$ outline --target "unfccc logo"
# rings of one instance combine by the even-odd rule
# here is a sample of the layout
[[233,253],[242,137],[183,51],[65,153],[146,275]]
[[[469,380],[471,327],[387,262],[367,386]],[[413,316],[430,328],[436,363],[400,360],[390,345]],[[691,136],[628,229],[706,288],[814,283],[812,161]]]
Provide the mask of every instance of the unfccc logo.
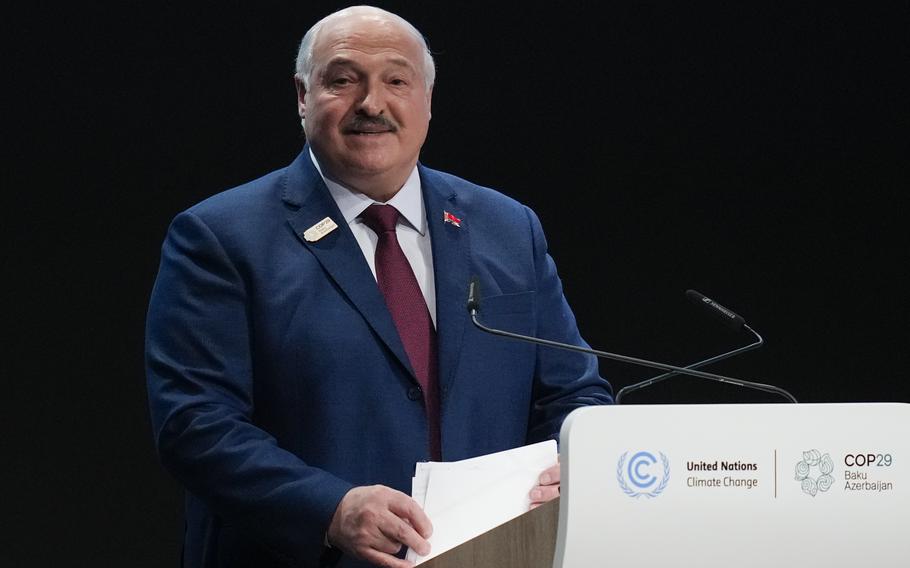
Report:
[[628,458],[629,452],[624,452],[618,461],[616,473],[618,483],[623,492],[631,497],[637,498],[644,496],[651,498],[660,495],[665,489],[670,478],[670,470],[669,461],[665,455],[659,452],[660,462],[652,453],[645,451],[639,451]]

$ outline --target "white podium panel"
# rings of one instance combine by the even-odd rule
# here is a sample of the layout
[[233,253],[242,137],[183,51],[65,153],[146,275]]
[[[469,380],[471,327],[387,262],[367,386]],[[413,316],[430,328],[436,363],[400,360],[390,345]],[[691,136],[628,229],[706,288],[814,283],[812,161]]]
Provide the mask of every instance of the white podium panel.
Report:
[[910,405],[886,403],[858,404],[654,405],[586,407],[571,413],[561,431],[562,476],[559,530],[553,568],[636,567],[779,567],[910,566]]

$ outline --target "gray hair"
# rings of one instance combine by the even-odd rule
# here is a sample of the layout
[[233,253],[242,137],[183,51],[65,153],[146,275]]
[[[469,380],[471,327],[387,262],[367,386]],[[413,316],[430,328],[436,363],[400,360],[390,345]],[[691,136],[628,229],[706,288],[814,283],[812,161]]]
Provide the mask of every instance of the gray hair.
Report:
[[335,12],[323,18],[311,27],[303,37],[300,43],[295,68],[295,77],[303,83],[304,88],[308,89],[310,74],[313,68],[312,57],[313,45],[318,34],[327,21],[341,15],[356,11],[368,11],[376,13],[400,23],[418,42],[422,48],[423,56],[423,73],[427,89],[431,88],[435,81],[435,64],[425,38],[411,23],[397,15],[381,9],[369,6],[353,6]]

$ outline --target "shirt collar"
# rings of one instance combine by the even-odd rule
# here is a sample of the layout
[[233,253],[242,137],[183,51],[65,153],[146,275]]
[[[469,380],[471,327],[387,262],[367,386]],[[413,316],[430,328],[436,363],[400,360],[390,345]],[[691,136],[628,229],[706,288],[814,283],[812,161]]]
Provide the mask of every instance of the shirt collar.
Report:
[[[426,234],[427,224],[418,169],[415,167],[399,191],[385,204],[394,206],[409,224],[422,235]],[[378,202],[363,194],[349,189],[329,179],[322,172],[319,164],[310,148],[309,152],[311,160],[323,179],[345,220],[349,225],[354,222],[365,209],[370,205]]]

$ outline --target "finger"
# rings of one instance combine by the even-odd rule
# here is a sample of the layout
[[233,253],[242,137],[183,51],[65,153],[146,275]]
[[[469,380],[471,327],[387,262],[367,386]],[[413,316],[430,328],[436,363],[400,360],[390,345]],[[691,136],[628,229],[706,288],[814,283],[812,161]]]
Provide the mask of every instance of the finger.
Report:
[[369,543],[365,543],[369,549],[375,550],[381,552],[391,555],[397,554],[401,549],[403,545],[396,535],[396,530],[391,528],[386,528],[382,526],[376,526],[376,533]]
[[389,540],[380,528],[383,523],[399,523],[403,521],[389,511],[388,502],[398,492],[383,486],[355,487],[344,496],[339,504],[328,530],[329,541],[337,547],[360,557],[372,550],[388,554],[396,554],[401,548],[401,542]]
[[428,555],[430,548],[430,544],[415,531],[413,527],[403,520],[396,517],[392,522],[385,523],[379,527],[385,539],[399,543],[412,549],[422,556]]
[[406,495],[400,492],[400,498],[391,499],[388,505],[390,511],[399,517],[407,521],[419,535],[425,539],[431,537],[433,530],[432,524],[429,518],[420,506],[413,499]]
[[541,485],[534,488],[530,493],[531,504],[533,505],[547,502],[559,496],[559,485]]
[[560,473],[561,470],[559,462],[543,471],[539,477],[539,481],[540,485],[545,485],[560,484]]
[[400,559],[392,555],[383,553],[375,550],[367,550],[361,557],[372,565],[373,565],[385,568],[413,568],[413,563],[407,560]]

